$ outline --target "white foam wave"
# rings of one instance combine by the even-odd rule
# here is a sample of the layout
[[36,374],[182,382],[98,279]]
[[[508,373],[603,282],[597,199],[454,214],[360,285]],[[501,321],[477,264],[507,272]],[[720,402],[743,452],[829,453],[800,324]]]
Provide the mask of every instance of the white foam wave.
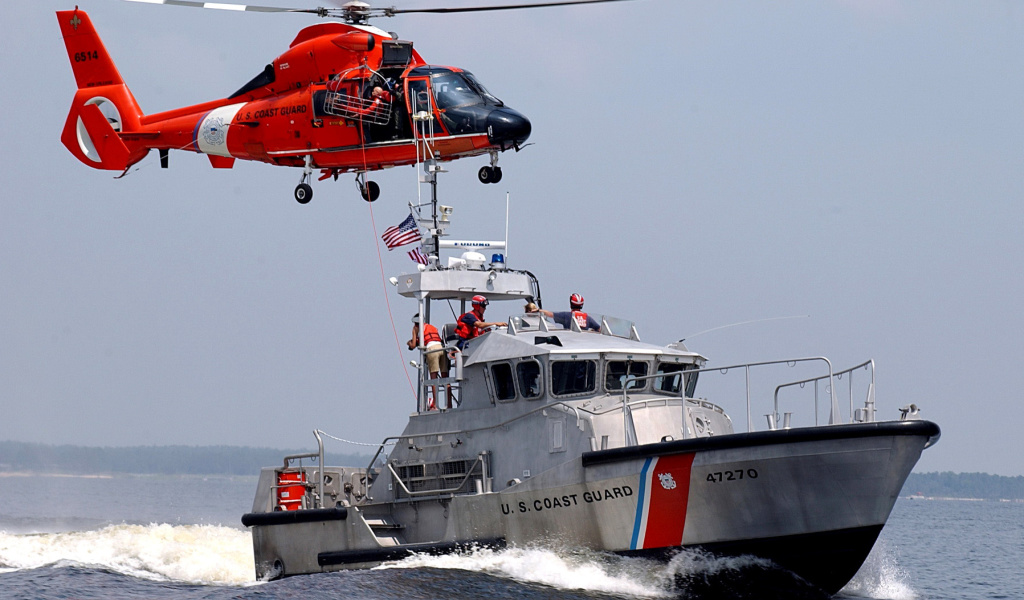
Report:
[[454,569],[480,572],[524,582],[538,583],[565,590],[581,590],[639,597],[658,598],[670,595],[664,584],[665,578],[656,571],[664,569],[664,564],[638,559],[628,559],[588,553],[564,553],[538,548],[510,548],[502,550],[477,549],[463,553],[438,556],[416,555],[397,562],[384,564],[376,569],[417,568]]
[[719,556],[697,550],[691,550],[678,553],[666,566],[666,576],[685,575],[701,575],[714,576],[726,572],[740,572],[753,567],[758,568],[771,569],[776,568],[772,562],[768,560],[749,555],[737,556]]
[[250,532],[220,526],[200,525],[173,526],[166,524],[144,525],[114,525],[93,531],[39,534],[10,534],[0,531],[0,565],[14,569],[33,569],[48,565],[77,564],[103,567],[126,575],[153,580],[170,580],[211,585],[243,585],[255,582],[254,563]]
[[714,576],[724,571],[740,571],[751,566],[768,567],[772,563],[753,557],[717,557],[697,551],[682,551],[667,564],[661,561],[623,557],[595,552],[563,551],[544,548],[513,548],[501,550],[477,549],[469,552],[439,556],[418,555],[396,562],[383,565],[377,569],[422,567],[476,571],[524,582],[538,583],[565,590],[578,590],[646,598],[677,597],[677,576],[694,575]]
[[889,600],[917,600],[918,595],[911,586],[909,574],[899,564],[897,550],[889,545],[885,540],[879,539],[856,575],[841,591],[842,595]]

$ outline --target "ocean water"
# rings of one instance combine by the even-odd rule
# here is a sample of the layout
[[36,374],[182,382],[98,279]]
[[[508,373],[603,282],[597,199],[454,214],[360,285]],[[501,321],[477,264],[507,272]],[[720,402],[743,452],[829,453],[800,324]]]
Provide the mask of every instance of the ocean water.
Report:
[[[735,599],[818,598],[823,597],[765,561],[749,557],[722,559],[698,553],[682,553],[668,564],[583,551],[519,548],[435,557],[414,557],[367,570],[294,577],[270,583],[255,582],[250,533],[240,525],[240,515],[250,510],[256,477],[135,477],[87,478],[44,476],[0,476],[0,599],[118,599],[122,598],[227,599],[342,598],[358,600],[476,599],[480,598],[525,600],[625,598]],[[1024,599],[1024,503],[901,499],[864,567],[838,597],[904,600],[931,599]]]

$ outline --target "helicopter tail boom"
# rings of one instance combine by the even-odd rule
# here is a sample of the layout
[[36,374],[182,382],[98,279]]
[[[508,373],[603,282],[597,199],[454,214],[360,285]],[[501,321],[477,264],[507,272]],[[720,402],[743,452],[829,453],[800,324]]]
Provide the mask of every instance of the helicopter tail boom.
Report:
[[130,149],[120,134],[139,130],[143,113],[126,85],[85,12],[77,9],[56,12],[78,88],[62,133],[61,140],[71,153],[86,165],[102,170],[123,170],[142,159],[149,149],[135,143]]

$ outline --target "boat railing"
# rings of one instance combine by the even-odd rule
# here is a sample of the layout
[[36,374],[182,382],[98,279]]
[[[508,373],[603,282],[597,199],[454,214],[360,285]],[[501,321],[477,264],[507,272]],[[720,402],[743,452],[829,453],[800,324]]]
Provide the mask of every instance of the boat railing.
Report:
[[[417,412],[424,412],[435,409],[444,410],[455,408],[457,404],[458,393],[463,376],[463,368],[464,358],[461,350],[454,344],[448,344],[439,349],[431,349],[420,347],[420,363],[413,362],[414,367],[418,369],[419,377]],[[431,379],[427,365],[427,354],[433,352],[444,352],[450,361],[449,376]]]
[[[479,476],[479,485],[471,491],[478,493],[487,493],[491,491],[491,486],[488,462],[489,452],[480,452],[469,467],[445,473],[443,469],[447,465],[457,461],[449,461],[437,463],[405,465],[398,468],[406,470],[406,478],[401,477],[390,462],[385,465],[394,481],[399,487],[400,491],[410,498],[419,498],[427,496],[438,496],[462,492],[466,490],[466,484],[475,476]],[[463,476],[456,486],[440,487],[449,479],[457,478],[459,474]],[[423,475],[417,476],[409,476],[409,468],[421,467]],[[427,473],[427,466],[435,468],[442,468],[441,472],[433,473]],[[421,489],[412,489],[417,484],[421,485]],[[404,479],[410,480],[408,485]]]
[[[323,500],[325,484],[324,463],[324,447],[320,430],[313,430],[318,444],[318,451],[314,453],[307,453],[288,455],[283,458],[283,465],[277,474],[288,472],[299,472],[306,473],[301,464],[302,459],[315,459],[319,465],[317,482],[304,481],[290,481],[282,482],[278,478],[271,487],[271,496],[276,504],[278,500],[278,488],[291,487],[298,485],[302,485],[308,489],[315,486],[317,490],[314,500],[314,508],[323,508]],[[291,463],[299,460],[299,466],[293,467]]]
[[[847,375],[850,422],[873,422],[875,418],[875,365],[872,358],[862,363],[844,370],[833,373],[834,379],[839,382]],[[774,397],[774,414],[768,416],[769,428],[774,429],[778,427],[780,415],[779,409],[780,403],[779,392],[784,389],[795,386],[803,388],[808,384],[813,384],[814,393],[815,419],[816,425],[818,420],[818,413],[819,383],[826,381],[832,382],[829,376],[823,375],[818,377],[805,379],[781,384],[775,388]],[[861,369],[869,370],[870,380],[867,387],[864,408],[854,410],[854,372]],[[825,392],[835,396],[831,389],[832,385],[830,382],[826,387]],[[787,422],[789,413],[785,413],[783,421],[783,427],[788,428]]]
[[[517,315],[511,315],[507,318],[509,334],[514,335],[524,332],[533,331],[546,332],[571,331],[579,333],[583,331],[575,321],[571,319],[568,329],[554,322],[551,318],[539,313],[525,313]],[[602,315],[594,318],[601,326],[600,333],[605,335],[640,341],[639,335],[634,322],[629,320],[607,315]]]
[[[629,388],[639,382],[657,378],[665,378],[673,376],[686,376],[707,372],[717,372],[725,374],[734,369],[743,369],[745,376],[747,432],[753,431],[753,422],[751,416],[751,399],[750,370],[755,367],[760,367],[776,365],[786,365],[792,367],[799,363],[812,362],[824,362],[828,368],[828,375],[822,376],[818,379],[834,380],[834,374],[831,362],[825,357],[819,356],[780,360],[756,362],[732,365],[721,367],[709,367],[685,370],[674,373],[660,373],[642,376],[631,376],[626,378],[623,383],[622,396],[623,425],[626,445],[637,445],[636,436],[629,405]],[[840,422],[838,403],[835,393],[835,385],[829,385],[828,390],[831,395],[831,412],[828,424],[836,424]],[[685,398],[685,386],[679,385],[679,398]],[[815,425],[818,425],[817,406],[815,416]],[[687,436],[684,418],[683,435]]]
[[471,429],[452,430],[439,432],[435,431],[421,433],[387,437],[379,444],[377,450],[370,460],[367,471],[372,472],[373,466],[388,445],[406,439],[411,445],[416,438],[432,438],[437,441],[441,441],[446,436],[453,436],[497,429],[540,412],[551,410],[561,410],[568,414],[573,414],[576,419],[576,425],[582,432],[585,423],[579,413],[586,413],[592,415],[599,415],[619,408],[615,407],[607,411],[597,412],[573,406],[561,401],[552,403],[545,404],[501,422],[494,424]]

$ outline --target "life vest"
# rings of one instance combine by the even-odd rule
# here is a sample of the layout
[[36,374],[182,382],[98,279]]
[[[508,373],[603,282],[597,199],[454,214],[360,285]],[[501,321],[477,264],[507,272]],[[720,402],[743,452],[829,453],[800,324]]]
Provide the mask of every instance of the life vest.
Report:
[[436,342],[440,343],[442,340],[437,329],[431,324],[428,323],[424,325],[424,344],[428,345],[431,343]]
[[584,312],[580,311],[572,311],[572,316],[581,330],[585,330],[587,328],[588,318],[588,314]]
[[478,336],[480,332],[479,328],[467,325],[463,319],[468,315],[473,314],[479,321],[482,318],[474,312],[476,311],[470,311],[460,316],[457,322],[457,326],[455,332],[460,339],[466,341],[474,338]]

